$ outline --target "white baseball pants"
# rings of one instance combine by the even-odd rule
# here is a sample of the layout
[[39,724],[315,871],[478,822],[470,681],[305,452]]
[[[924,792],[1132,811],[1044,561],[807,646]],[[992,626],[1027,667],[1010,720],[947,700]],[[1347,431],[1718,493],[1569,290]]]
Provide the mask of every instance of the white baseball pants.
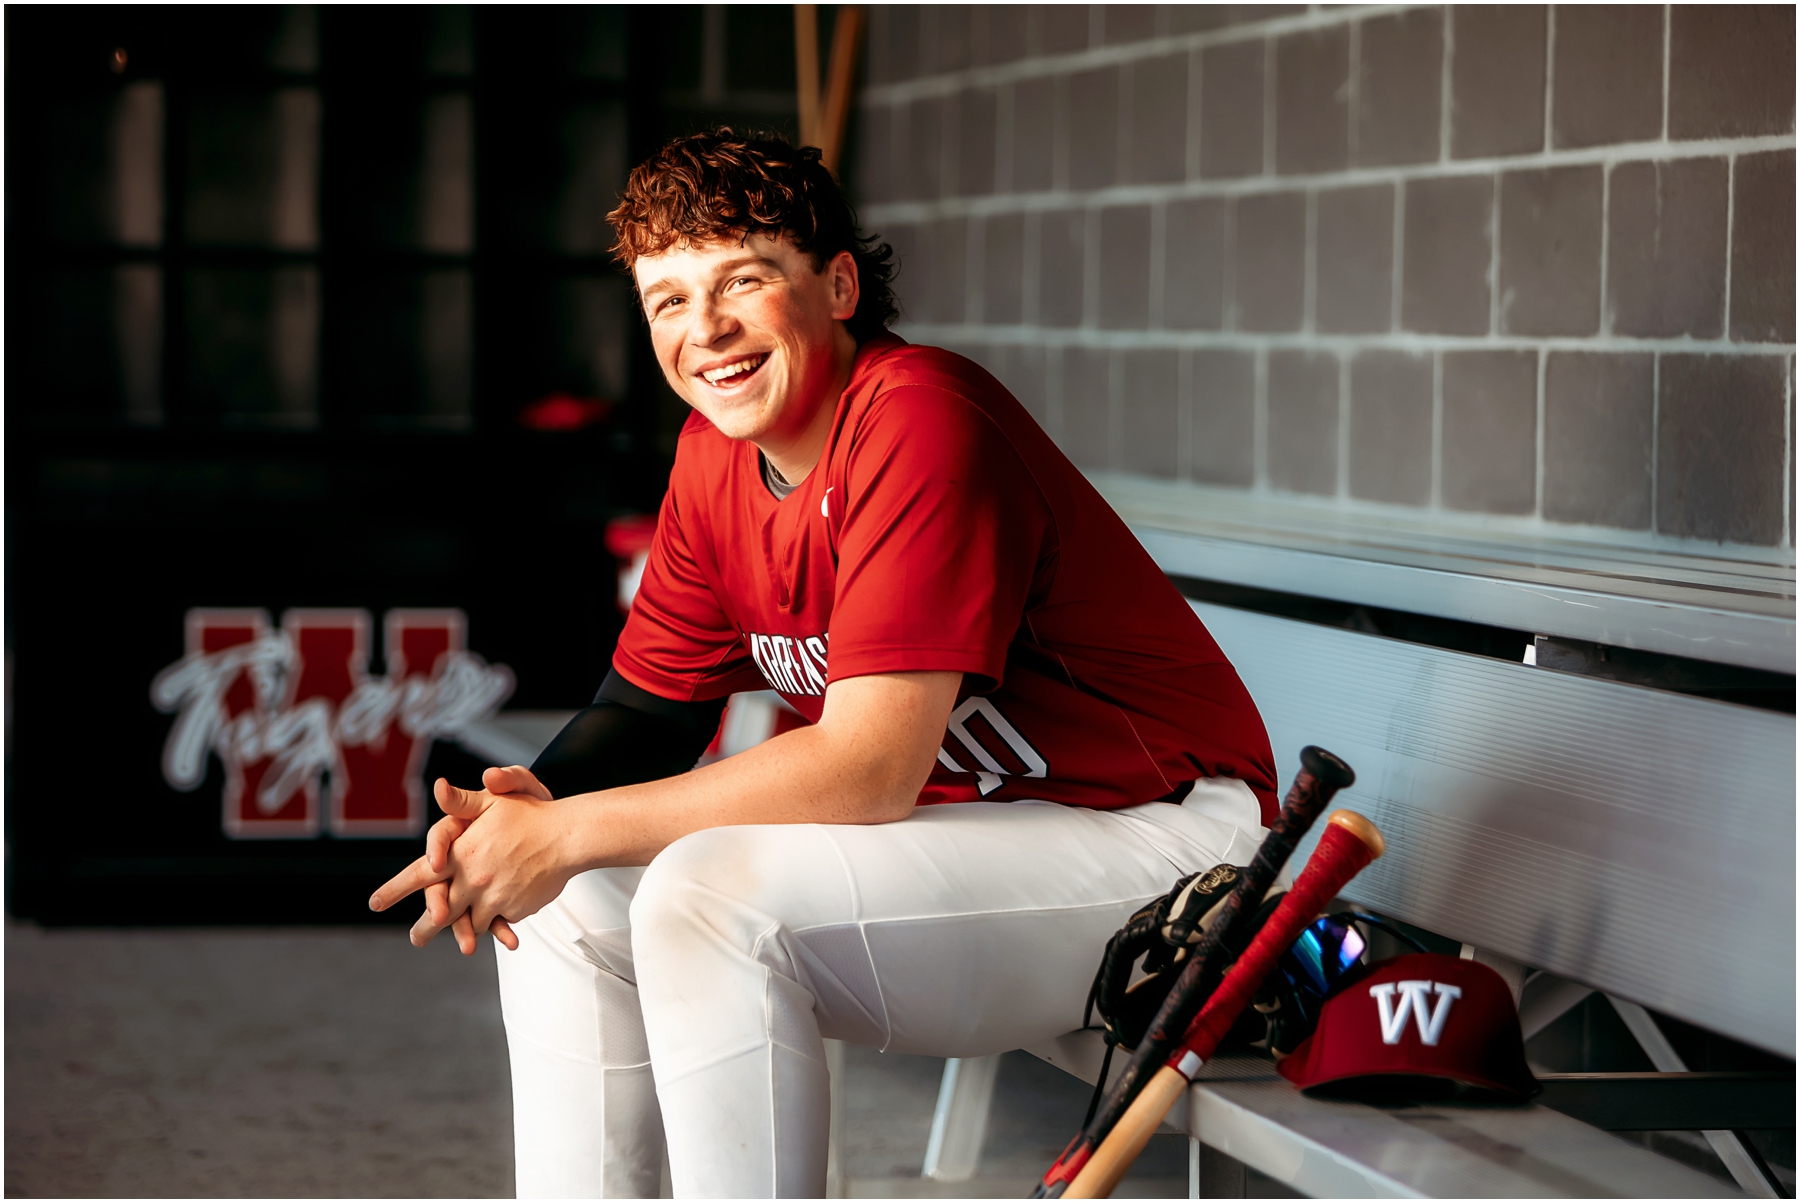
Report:
[[825,1188],[830,1100],[823,1037],[898,1052],[950,1057],[985,1056],[1045,1040],[1080,1026],[1088,989],[1106,940],[1138,906],[1167,891],[1178,876],[1225,861],[1247,865],[1263,836],[1254,795],[1237,780],[1202,781],[1182,806],[1154,803],[1112,813],[1038,802],[922,806],[904,821],[876,826],[738,826],[696,832],[669,846],[648,868],[598,870],[576,876],[554,903],[518,925],[519,951],[497,953],[513,1083],[518,1196],[650,1197],[657,1193],[665,1135],[676,1197],[821,1197]]

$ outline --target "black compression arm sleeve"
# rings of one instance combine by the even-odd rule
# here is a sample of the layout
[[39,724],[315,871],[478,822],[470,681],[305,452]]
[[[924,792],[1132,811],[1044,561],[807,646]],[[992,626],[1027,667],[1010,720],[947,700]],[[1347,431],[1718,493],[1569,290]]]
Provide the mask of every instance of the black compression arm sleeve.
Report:
[[644,691],[611,670],[591,705],[576,714],[531,765],[532,772],[557,797],[665,778],[688,771],[713,739],[726,701],[676,702]]

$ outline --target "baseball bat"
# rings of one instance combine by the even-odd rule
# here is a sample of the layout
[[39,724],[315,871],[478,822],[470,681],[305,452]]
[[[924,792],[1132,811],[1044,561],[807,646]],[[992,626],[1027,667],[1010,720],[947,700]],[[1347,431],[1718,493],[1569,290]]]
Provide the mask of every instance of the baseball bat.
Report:
[[819,145],[822,140],[819,133],[821,103],[819,85],[819,66],[816,4],[794,4],[794,18],[799,134],[802,145]]
[[1301,750],[1302,766],[1289,789],[1282,811],[1237,884],[1206,927],[1137,1048],[1091,1120],[1068,1145],[1034,1190],[1034,1197],[1060,1197],[1135,1098],[1139,1090],[1176,1046],[1203,1001],[1201,987],[1209,978],[1224,946],[1240,944],[1266,893],[1295,848],[1336,792],[1354,783],[1355,772],[1338,757],[1312,745]]
[[843,5],[838,8],[831,49],[823,111],[820,146],[823,164],[835,176],[838,171],[840,153],[844,144],[844,134],[851,102],[853,78],[857,56],[857,46],[864,15],[860,5]]
[[1340,810],[1331,815],[1321,840],[1296,882],[1189,1026],[1179,1047],[1135,1100],[1069,1185],[1066,1198],[1107,1198],[1185,1089],[1263,983],[1279,958],[1353,877],[1386,850],[1382,835],[1373,823],[1352,811]]

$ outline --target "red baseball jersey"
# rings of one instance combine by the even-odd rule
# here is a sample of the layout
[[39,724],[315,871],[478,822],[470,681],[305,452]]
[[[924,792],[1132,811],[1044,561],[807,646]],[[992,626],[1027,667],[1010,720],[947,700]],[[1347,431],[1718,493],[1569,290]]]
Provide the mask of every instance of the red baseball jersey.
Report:
[[964,673],[962,691],[920,803],[1038,799],[1097,808],[1119,808],[1167,797],[1201,775],[1241,778],[1260,798],[1265,825],[1277,815],[1273,755],[1253,700],[1202,623],[1109,506],[1001,384],[969,359],[885,334],[861,347],[819,465],[781,502],[769,492],[755,445],[728,439],[696,412],[685,424],[645,572],[613,660],[619,673],[651,693],[686,702],[772,686],[808,720],[818,720],[828,682],[874,673],[945,670]]

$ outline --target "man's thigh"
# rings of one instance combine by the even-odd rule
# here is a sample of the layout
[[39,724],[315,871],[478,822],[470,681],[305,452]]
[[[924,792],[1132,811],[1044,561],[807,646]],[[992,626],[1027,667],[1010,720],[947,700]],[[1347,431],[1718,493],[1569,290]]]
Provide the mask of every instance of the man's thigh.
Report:
[[681,896],[710,933],[725,933],[781,974],[790,975],[810,992],[822,1035],[899,1052],[964,1057],[999,1052],[1079,1027],[1091,978],[1107,939],[1136,907],[1167,890],[1177,876],[1228,859],[1244,862],[1255,852],[1255,833],[1164,803],[1122,812],[1102,812],[1045,803],[967,804],[922,807],[900,823],[866,826],[735,827],[697,833],[673,844],[649,870],[637,905],[660,908]]

